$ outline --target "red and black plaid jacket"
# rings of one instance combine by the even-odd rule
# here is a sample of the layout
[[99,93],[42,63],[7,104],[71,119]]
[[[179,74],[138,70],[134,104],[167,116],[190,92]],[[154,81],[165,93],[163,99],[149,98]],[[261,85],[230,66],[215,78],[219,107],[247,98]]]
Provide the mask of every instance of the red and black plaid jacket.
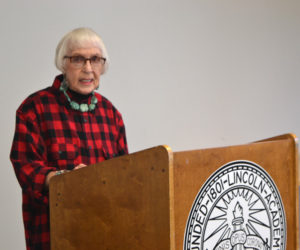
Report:
[[[44,183],[47,174],[51,171],[66,169],[72,169],[77,165],[81,163],[88,165],[128,153],[124,124],[121,115],[108,100],[96,92],[95,94],[98,100],[97,106],[94,111],[84,113],[71,109],[69,103],[64,95],[59,89],[63,76],[59,75],[55,80],[52,87],[47,88],[33,94],[26,99],[17,110],[16,117],[16,127],[10,157],[13,164],[16,175],[22,189],[23,199],[23,216],[27,249],[33,250],[40,249],[50,249],[49,220],[48,192],[45,188]],[[71,99],[76,97],[70,93]],[[89,97],[82,101],[88,101]]]

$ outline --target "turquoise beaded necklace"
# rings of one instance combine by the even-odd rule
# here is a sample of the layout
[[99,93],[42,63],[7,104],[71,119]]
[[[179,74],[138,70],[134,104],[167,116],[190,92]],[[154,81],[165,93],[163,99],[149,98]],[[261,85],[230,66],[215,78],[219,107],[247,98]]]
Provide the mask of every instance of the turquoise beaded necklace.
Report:
[[92,92],[91,103],[92,104],[88,104],[84,103],[80,104],[74,101],[72,101],[66,91],[67,91],[68,87],[67,83],[66,83],[65,79],[64,79],[59,89],[63,92],[67,99],[72,109],[82,111],[80,112],[84,112],[93,111],[96,107],[96,105],[98,101],[96,97],[95,96],[94,91]]

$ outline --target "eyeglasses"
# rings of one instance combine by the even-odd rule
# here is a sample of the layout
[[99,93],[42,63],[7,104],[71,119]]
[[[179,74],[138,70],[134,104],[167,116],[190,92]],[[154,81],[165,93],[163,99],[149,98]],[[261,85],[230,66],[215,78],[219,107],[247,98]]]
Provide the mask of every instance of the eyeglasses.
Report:
[[90,58],[86,58],[82,56],[67,56],[63,57],[69,59],[72,65],[76,68],[81,68],[85,65],[88,60],[93,68],[98,68],[104,65],[106,61],[106,58],[101,57],[97,56],[94,56]]

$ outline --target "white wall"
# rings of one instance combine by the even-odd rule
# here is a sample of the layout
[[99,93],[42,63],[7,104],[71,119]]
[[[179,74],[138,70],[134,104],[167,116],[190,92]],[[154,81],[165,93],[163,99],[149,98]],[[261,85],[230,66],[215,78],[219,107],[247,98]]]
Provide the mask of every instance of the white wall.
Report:
[[54,77],[58,73],[53,64],[54,52],[59,39],[71,29],[82,26],[92,27],[102,36],[107,46],[112,62],[110,70],[102,77],[100,91],[114,103],[122,113],[127,127],[127,134],[130,151],[133,152],[160,144],[168,144],[176,151],[245,143],[285,133],[292,132],[300,136],[299,96],[300,90],[300,1],[296,0],[121,0],[98,1],[60,0],[45,1],[33,0],[2,0],[0,4],[0,31],[1,81],[0,85],[1,139],[0,143],[2,164],[0,171],[1,180],[0,197],[1,202],[0,225],[0,249],[12,250],[25,248],[21,210],[21,192],[8,158],[14,129],[15,111],[23,99],[33,92],[50,85]]

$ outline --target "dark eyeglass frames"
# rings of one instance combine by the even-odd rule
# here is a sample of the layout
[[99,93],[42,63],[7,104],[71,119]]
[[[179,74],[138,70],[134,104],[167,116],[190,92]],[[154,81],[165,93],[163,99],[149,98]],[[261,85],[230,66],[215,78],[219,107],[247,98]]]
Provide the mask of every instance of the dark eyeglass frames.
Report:
[[97,56],[93,56],[89,58],[86,58],[82,56],[66,56],[63,58],[68,59],[69,59],[72,65],[77,68],[81,68],[85,65],[87,61],[89,61],[92,67],[95,68],[100,67],[104,65],[106,61],[106,58],[101,57]]

